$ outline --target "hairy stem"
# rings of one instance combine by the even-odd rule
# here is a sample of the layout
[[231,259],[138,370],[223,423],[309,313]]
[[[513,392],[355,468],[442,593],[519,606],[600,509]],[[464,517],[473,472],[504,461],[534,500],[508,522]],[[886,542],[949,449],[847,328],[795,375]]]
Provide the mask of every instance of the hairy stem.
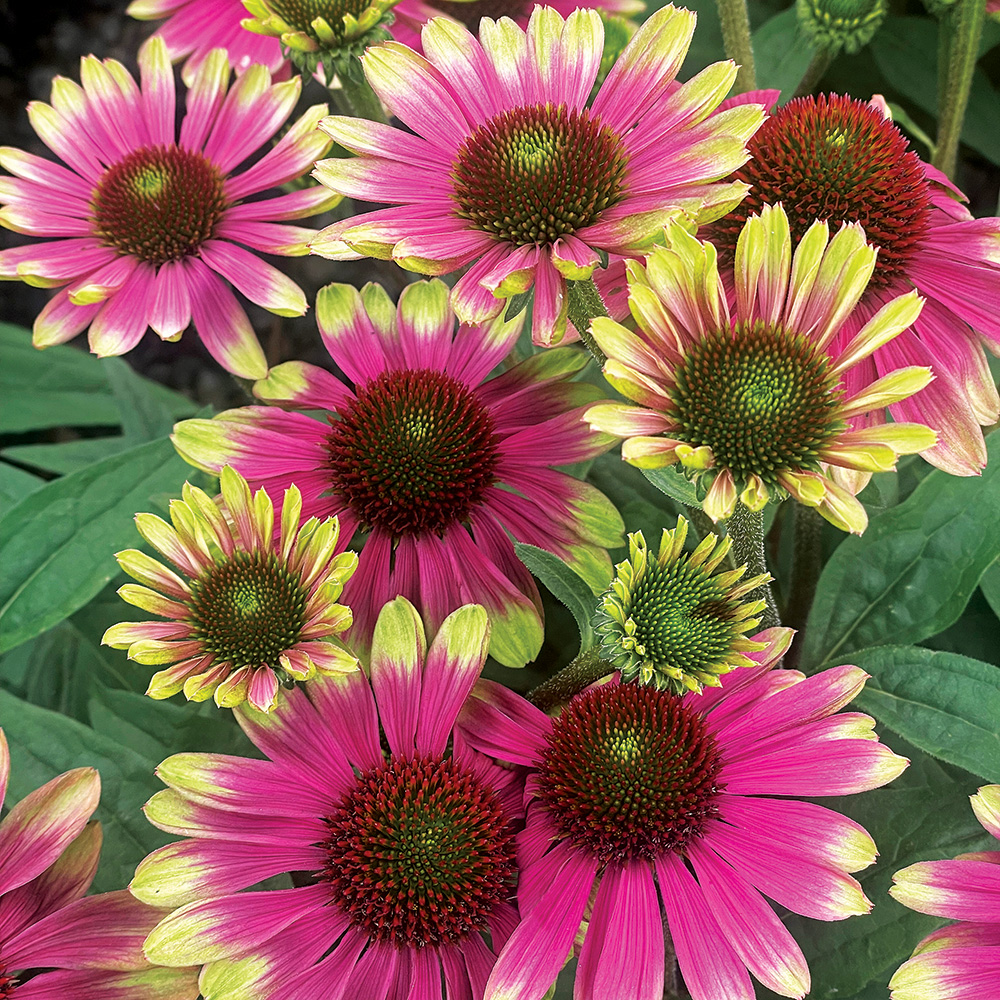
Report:
[[548,711],[558,705],[566,702],[575,694],[583,690],[591,684],[613,672],[615,668],[610,662],[602,658],[598,648],[593,648],[581,653],[563,669],[528,693],[527,699],[543,711]]
[[822,48],[816,50],[809,64],[792,97],[810,96],[819,83],[834,59],[834,52],[828,48]]
[[950,14],[952,35],[949,48],[944,90],[938,94],[939,115],[937,140],[933,164],[953,179],[956,168],[959,144],[971,87],[985,15],[985,4],[980,0],[959,0]]
[[724,47],[727,56],[740,66],[733,91],[735,95],[756,89],[756,81],[753,50],[746,0],[716,0],[721,23]]
[[594,282],[592,277],[582,280],[567,282],[568,294],[568,319],[580,334],[584,344],[599,364],[603,366],[607,358],[590,332],[590,323],[594,318],[608,316],[607,310]]
[[[727,522],[727,531],[732,540],[732,549],[737,565],[747,564],[747,577],[768,573],[764,549],[763,512],[752,512],[741,502],[737,502],[734,512]],[[780,620],[770,584],[763,584],[747,595],[747,599],[763,599],[766,603],[761,620],[761,628],[768,628],[780,625]]]
[[[789,596],[786,607],[786,624],[800,632],[804,629],[815,594],[822,567],[822,545],[823,519],[814,509],[801,504],[795,504],[792,509],[794,520],[794,539],[793,562]],[[796,642],[792,646],[786,659],[786,666],[796,666],[802,643]]]

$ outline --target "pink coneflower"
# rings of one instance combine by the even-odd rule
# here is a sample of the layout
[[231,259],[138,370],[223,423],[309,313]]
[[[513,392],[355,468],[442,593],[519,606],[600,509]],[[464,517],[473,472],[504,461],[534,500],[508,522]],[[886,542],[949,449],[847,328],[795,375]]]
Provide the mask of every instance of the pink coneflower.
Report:
[[[892,1000],[982,1000],[994,994],[1000,981],[1000,851],[995,850],[963,854],[952,860],[916,863],[893,875],[895,885],[888,890],[900,902],[914,910],[960,921],[932,933],[918,944],[911,958],[898,969],[890,983]],[[1000,785],[982,786],[970,799],[977,819],[992,836],[1000,840]]]
[[636,256],[651,245],[667,219],[685,212],[700,222],[719,217],[743,197],[744,185],[715,183],[746,160],[745,142],[764,118],[761,107],[746,105],[709,117],[731,86],[737,68],[731,63],[716,63],[670,94],[666,93],[686,55],[696,15],[668,6],[654,13],[638,30],[607,76],[591,106],[587,103],[601,62],[604,28],[596,10],[577,10],[564,21],[552,8],[535,7],[525,32],[508,19],[482,20],[478,42],[461,24],[447,18],[431,20],[422,30],[424,57],[392,41],[369,49],[363,60],[366,76],[383,103],[410,131],[351,118],[329,117],[320,127],[358,157],[320,161],[314,176],[338,193],[395,206],[354,217],[324,230],[312,244],[313,251],[335,259],[381,257],[423,274],[443,274],[471,265],[452,291],[455,311],[464,322],[482,322],[501,313],[509,296],[534,290],[532,333],[536,342],[550,346],[565,335],[568,304],[567,280],[589,279],[604,252]]
[[[1000,403],[982,346],[1000,353],[1000,218],[974,219],[963,205],[964,196],[939,170],[922,162],[893,123],[881,97],[870,102],[832,95],[794,99],[776,112],[748,143],[754,157],[732,176],[751,184],[751,193],[730,215],[698,233],[716,243],[723,261],[731,264],[742,223],[765,204],[783,203],[795,238],[801,237],[815,219],[859,223],[880,252],[869,287],[834,344],[839,349],[892,298],[915,288],[927,301],[913,327],[882,347],[846,377],[851,392],[904,365],[931,366],[936,380],[916,396],[891,403],[889,409],[895,419],[922,422],[939,430],[938,443],[923,453],[928,460],[952,474],[975,475],[987,460],[980,426],[997,421]],[[886,421],[881,406],[853,423],[858,427]]]
[[[123,890],[83,898],[97,870],[102,838],[100,823],[88,822],[100,798],[100,779],[94,768],[82,767],[59,775],[15,804],[0,824],[0,999],[10,1000],[194,1000],[199,995],[195,968],[153,968],[141,950],[146,936],[164,915],[164,910],[145,905]],[[0,728],[0,808],[4,800],[11,763],[4,731]]]
[[895,778],[907,764],[875,739],[870,717],[838,711],[861,690],[867,675],[854,666],[839,666],[807,678],[797,671],[772,669],[791,641],[790,629],[770,629],[753,636],[766,648],[746,654],[757,663],[722,675],[719,686],[681,697],[654,687],[619,683],[617,676],[574,696],[555,720],[495,682],[481,681],[460,716],[458,730],[473,747],[527,769],[526,828],[518,837],[520,923],[501,952],[485,991],[486,1000],[541,1000],[570,953],[586,912],[590,915],[579,956],[574,996],[597,1000],[661,1000],[664,980],[663,910],[686,987],[695,1000],[753,1000],[750,974],[781,996],[804,997],[811,985],[801,950],[761,894],[795,912],[830,921],[868,912],[870,903],[849,873],[871,865],[877,852],[869,835],[852,820],[798,797],[848,794],[875,788]]
[[129,658],[143,664],[170,665],[154,674],[146,694],[161,700],[182,691],[189,700],[201,701],[213,697],[221,707],[233,707],[245,701],[264,713],[275,706],[280,684],[311,680],[317,673],[335,673],[355,668],[357,660],[337,643],[337,636],[351,625],[351,609],[335,602],[358,562],[353,552],[336,555],[339,527],[336,519],[311,519],[300,525],[301,495],[294,485],[286,490],[277,534],[272,500],[263,489],[252,496],[245,480],[229,466],[221,470],[221,503],[185,482],[182,500],[170,502],[171,525],[153,514],[136,514],[136,524],[144,539],[172,562],[181,575],[137,549],[125,550],[116,556],[121,567],[142,585],[126,584],[117,591],[129,603],[170,620],[163,622],[124,622],[107,629],[101,643],[128,650]]
[[[395,39],[418,52],[422,52],[420,34],[425,23],[437,16],[447,16],[462,23],[473,33],[477,35],[481,18],[488,17],[495,21],[503,17],[511,18],[521,29],[526,28],[535,4],[529,0],[434,0],[401,0],[394,8],[395,21],[389,30]],[[552,0],[544,6],[552,7],[564,20],[578,8],[594,8],[609,15],[627,16],[641,13],[645,7],[643,0],[587,0],[580,2],[573,0]]]
[[287,65],[278,39],[246,30],[241,23],[249,15],[241,0],[132,0],[126,13],[139,20],[167,20],[154,33],[165,43],[171,61],[186,59],[183,70],[185,84],[192,85],[198,70],[213,48],[226,49],[233,70],[239,75],[256,62],[265,65],[274,75],[285,69]]
[[891,299],[849,341],[830,351],[836,337],[866,288],[877,255],[858,225],[845,226],[830,240],[826,223],[814,221],[792,253],[788,219],[780,206],[766,206],[741,229],[732,272],[735,295],[731,313],[712,244],[700,242],[674,223],[666,230],[667,247],[654,250],[644,266],[628,262],[630,305],[637,324],[634,332],[607,317],[595,320],[590,331],[608,358],[603,374],[621,393],[639,405],[604,403],[589,409],[585,418],[598,429],[624,437],[622,457],[642,469],[678,464],[705,487],[704,510],[715,520],[730,517],[738,502],[757,512],[772,498],[794,497],[840,528],[859,533],[867,526],[867,514],[848,483],[839,483],[836,470],[883,471],[894,467],[899,454],[921,451],[935,442],[934,432],[923,425],[898,423],[847,430],[847,419],[909,396],[929,383],[930,371],[916,366],[895,370],[845,395],[845,374],[911,324],[922,306],[914,291]]
[[[182,905],[147,938],[146,955],[164,964],[206,963],[201,986],[208,997],[214,982],[227,982],[227,995],[286,1000],[411,998],[415,1000],[443,1000],[442,977],[449,997],[480,997],[498,951],[518,920],[511,900],[516,872],[512,823],[523,815],[521,778],[470,749],[452,729],[460,707],[479,676],[486,654],[488,623],[482,607],[467,606],[450,615],[427,648],[421,619],[402,597],[385,606],[376,626],[369,671],[321,679],[291,693],[270,716],[242,707],[235,713],[247,734],[269,759],[263,761],[205,754],[181,754],[164,761],[157,772],[169,786],[146,805],[147,817],[163,830],[192,837],[156,851],[140,864],[131,888],[139,898]],[[239,892],[263,879],[284,872],[301,873],[297,889]]]
[[9,147],[0,148],[0,164],[16,177],[0,177],[0,224],[31,236],[57,238],[0,252],[0,276],[46,287],[62,287],[34,323],[34,344],[40,348],[67,341],[88,327],[91,351],[102,356],[124,354],[137,344],[149,326],[164,340],[177,340],[192,322],[212,356],[231,372],[251,379],[267,372],[265,356],[231,284],[252,301],[279,315],[301,315],[308,307],[303,291],[280,271],[244,248],[287,256],[304,253],[313,231],[281,222],[315,214],[336,202],[323,187],[310,187],[273,198],[245,201],[249,197],[298,177],[329,144],[315,129],[327,107],[312,106],[259,161],[240,173],[232,172],[282,128],[301,93],[299,79],[273,85],[264,66],[251,66],[228,91],[229,67],[224,51],[215,49],[196,72],[177,139],[174,79],[164,43],[154,37],[140,52],[141,89],[119,62],[86,57],[81,62],[82,88],[64,77],[53,81],[52,105],[32,101],[27,112],[36,132],[67,167]]
[[328,285],[317,297],[317,320],[330,356],[354,384],[351,389],[320,368],[296,361],[279,365],[254,389],[259,398],[287,407],[322,411],[326,420],[265,406],[226,411],[211,420],[185,420],[175,427],[174,444],[188,461],[211,472],[232,464],[254,487],[263,486],[275,497],[292,482],[301,489],[304,515],[340,517],[342,547],[358,529],[367,532],[356,573],[344,589],[343,601],[352,608],[355,624],[347,639],[353,649],[366,646],[383,603],[401,593],[416,604],[432,630],[457,606],[472,602],[484,604],[492,622],[492,654],[507,665],[522,665],[536,656],[543,637],[539,595],[532,578],[516,557],[509,537],[549,550],[566,561],[598,591],[609,583],[612,565],[605,549],[621,544],[622,519],[598,490],[553,468],[589,459],[609,449],[612,437],[588,429],[581,414],[601,394],[595,386],[570,381],[587,363],[586,354],[572,347],[527,359],[494,378],[486,377],[513,350],[521,325],[518,321],[456,326],[443,281],[413,283],[401,294],[398,310],[379,286]]

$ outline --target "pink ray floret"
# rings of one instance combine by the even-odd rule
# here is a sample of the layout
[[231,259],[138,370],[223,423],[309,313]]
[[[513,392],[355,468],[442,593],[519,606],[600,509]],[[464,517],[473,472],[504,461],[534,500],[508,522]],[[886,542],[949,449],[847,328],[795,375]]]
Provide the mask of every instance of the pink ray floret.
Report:
[[278,39],[247,31],[240,23],[247,18],[247,11],[241,0],[132,0],[126,12],[138,20],[163,21],[154,35],[164,40],[171,61],[185,60],[183,75],[185,83],[191,85],[199,68],[214,48],[225,49],[235,72],[242,73],[254,63],[264,64],[277,78],[288,67]]
[[[140,864],[130,889],[137,897],[180,906],[149,935],[144,949],[151,960],[170,966],[204,963],[201,984],[205,996],[253,997],[257,1000],[364,1000],[471,998],[479,1000],[498,951],[516,925],[514,824],[522,817],[523,779],[473,750],[453,730],[455,719],[485,662],[489,625],[483,607],[468,605],[451,614],[429,643],[413,606],[400,597],[382,609],[366,669],[321,679],[293,692],[268,716],[243,705],[235,714],[266,760],[207,754],[179,754],[164,761],[157,772],[168,786],[146,804],[147,817],[162,829],[191,838],[155,851]],[[264,878],[296,871],[295,889],[244,891]]]
[[[444,1],[436,4],[427,0],[401,0],[393,9],[395,20],[389,31],[395,39],[422,54],[421,30],[428,21],[437,16],[448,16],[464,24],[475,34],[484,15],[496,20],[501,16],[510,17],[522,29],[527,28],[534,5],[526,0],[512,0],[499,4],[491,0],[459,0],[455,2]],[[624,17],[640,14],[644,9],[643,0],[590,0],[580,3],[575,0],[552,0],[544,5],[555,10],[564,20],[577,9],[593,7],[606,15]]]
[[284,126],[300,95],[300,80],[272,84],[268,69],[255,63],[229,88],[230,67],[224,50],[213,49],[194,75],[178,134],[175,124],[175,84],[165,42],[155,37],[140,52],[141,86],[118,61],[85,57],[81,63],[82,87],[62,76],[53,80],[52,103],[31,102],[28,115],[40,138],[65,165],[9,147],[0,147],[0,165],[13,176],[0,176],[0,224],[28,236],[48,238],[0,252],[0,278],[60,289],[37,317],[32,335],[37,348],[63,343],[89,327],[90,350],[103,357],[131,351],[149,327],[164,340],[176,341],[192,323],[211,355],[230,372],[252,379],[264,376],[268,367],[261,346],[233,289],[277,315],[298,316],[308,309],[304,293],[292,280],[251,251],[282,255],[303,254],[314,231],[285,222],[316,214],[338,201],[322,188],[310,187],[268,198],[247,199],[299,177],[330,144],[315,128],[327,110],[324,104],[311,107],[248,170],[236,170]]
[[650,247],[667,220],[682,215],[693,223],[718,218],[742,199],[746,187],[719,180],[747,158],[745,143],[764,119],[762,107],[746,104],[709,117],[731,87],[737,67],[717,62],[680,87],[672,87],[694,31],[695,14],[667,5],[643,23],[589,103],[602,55],[604,28],[595,9],[577,10],[564,20],[554,9],[536,6],[524,31],[508,18],[482,20],[478,39],[451,18],[434,18],[422,29],[423,56],[394,41],[370,48],[362,61],[370,85],[405,129],[342,117],[329,117],[320,127],[356,157],[320,161],[314,175],[335,192],[391,206],[329,226],[311,245],[314,252],[335,259],[379,257],[424,274],[442,274],[468,267],[451,294],[455,311],[464,322],[480,322],[501,314],[508,298],[533,289],[532,334],[536,344],[552,345],[567,335],[568,281],[587,280],[606,253],[637,257]]
[[747,655],[755,664],[722,675],[719,687],[682,696],[619,681],[617,674],[573,697],[555,720],[492,681],[480,681],[459,718],[459,731],[477,748],[503,761],[529,768],[526,829],[518,838],[520,924],[501,952],[485,989],[485,1000],[541,1000],[579,940],[575,996],[592,1000],[661,1000],[664,982],[663,913],[687,989],[695,1000],[753,1000],[751,975],[780,996],[803,998],[811,985],[802,951],[765,899],[815,919],[836,920],[867,912],[871,905],[850,873],[871,865],[877,852],[869,835],[851,819],[800,798],[861,792],[892,781],[908,764],[875,739],[870,717],[838,711],[861,690],[867,675],[852,665],[836,667],[807,678],[797,671],[774,668],[791,641],[791,630],[775,628],[754,635],[765,647]]
[[[899,902],[917,911],[959,921],[929,935],[918,944],[911,958],[898,969],[890,983],[892,1000],[983,1000],[994,993],[1000,981],[1000,849],[963,854],[952,860],[916,863],[896,873],[889,891]],[[1000,841],[1000,785],[982,786],[970,799],[978,820],[990,835]]]
[[[100,779],[94,768],[82,767],[57,776],[16,803],[0,824],[0,997],[27,1000],[192,1000],[198,996],[196,969],[190,968],[153,968],[142,952],[143,939],[164,916],[164,910],[142,903],[125,890],[84,897],[96,873],[102,840],[100,823],[89,821],[100,798]],[[5,732],[0,728],[0,804],[2,808],[11,768]]]
[[409,284],[395,307],[380,286],[329,285],[317,295],[317,322],[332,359],[354,385],[345,385],[325,370],[299,361],[278,365],[253,391],[272,406],[229,410],[210,420],[185,420],[175,427],[174,441],[183,458],[204,469],[217,472],[225,463],[276,497],[293,482],[301,491],[304,515],[340,518],[342,549],[358,530],[366,531],[356,574],[346,585],[342,599],[353,609],[354,625],[346,640],[358,652],[368,644],[382,604],[401,593],[415,604],[431,628],[437,628],[451,610],[469,601],[485,605],[492,621],[491,655],[515,667],[534,659],[542,642],[541,604],[536,585],[516,555],[510,537],[560,556],[599,593],[611,580],[611,564],[606,549],[621,544],[622,520],[604,494],[554,467],[590,459],[606,451],[614,439],[586,427],[581,413],[601,395],[596,386],[571,380],[588,362],[581,350],[566,346],[512,365],[500,375],[488,376],[514,349],[521,321],[457,325],[443,281]]

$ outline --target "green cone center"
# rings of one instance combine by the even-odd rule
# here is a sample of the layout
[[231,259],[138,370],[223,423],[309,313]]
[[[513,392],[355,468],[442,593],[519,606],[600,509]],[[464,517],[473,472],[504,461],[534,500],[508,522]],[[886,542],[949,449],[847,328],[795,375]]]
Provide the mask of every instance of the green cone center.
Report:
[[454,199],[458,214],[489,234],[517,245],[548,244],[595,223],[604,211],[622,198],[627,159],[619,136],[584,109],[569,111],[566,106],[549,103],[517,108],[503,112],[477,128],[461,146],[453,166]]
[[449,758],[392,756],[386,763],[361,774],[334,814],[325,819],[331,835],[322,845],[329,858],[320,877],[332,885],[335,901],[349,913],[355,925],[377,939],[405,947],[437,946],[460,942],[474,931],[484,929],[496,905],[512,896],[515,867],[513,834],[497,796],[481,779]]
[[195,252],[205,240],[209,239],[227,204],[224,195],[224,180],[217,168],[200,153],[170,145],[138,148],[107,169],[93,194],[93,221],[96,237],[118,251],[155,265],[178,260]]
[[352,15],[357,19],[370,5],[370,0],[268,0],[268,5],[291,27],[318,41],[311,23],[318,18],[323,18],[335,34],[342,36],[344,32],[343,19],[345,15]]
[[683,560],[662,567],[652,558],[643,577],[635,585],[627,611],[635,626],[636,653],[645,659],[691,673],[717,666],[731,650],[734,633],[734,621],[729,600],[712,579]]
[[818,469],[820,449],[844,428],[836,415],[840,403],[839,378],[831,373],[829,357],[806,336],[756,322],[712,333],[692,347],[676,369],[676,384],[670,391],[675,417],[681,427],[675,436],[695,447],[708,445],[713,451],[716,466],[730,469],[738,484],[751,475],[758,475],[767,485],[777,485],[777,472]]
[[467,386],[445,373],[427,368],[387,372],[355,390],[356,402],[332,422],[327,444],[333,489],[344,497],[363,525],[381,528],[397,536],[410,533],[443,532],[449,525],[464,520],[494,481],[499,456],[493,420],[487,408]]
[[592,850],[603,862],[641,858],[650,859],[682,847],[700,833],[706,821],[717,812],[719,753],[714,737],[708,732],[703,717],[681,698],[665,691],[628,684],[608,685],[575,696],[555,721],[539,766],[539,795],[560,830],[578,845]]
[[299,578],[288,571],[273,553],[237,552],[230,559],[212,566],[192,584],[191,616],[205,651],[215,653],[217,660],[230,662],[235,670],[245,666],[278,665],[279,656],[298,642],[304,625],[308,596]]

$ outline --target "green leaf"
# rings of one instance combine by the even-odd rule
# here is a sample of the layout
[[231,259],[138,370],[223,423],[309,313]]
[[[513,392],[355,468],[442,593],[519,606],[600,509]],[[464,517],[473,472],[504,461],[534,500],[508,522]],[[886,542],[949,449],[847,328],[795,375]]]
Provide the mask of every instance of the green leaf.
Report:
[[594,642],[594,635],[591,626],[591,618],[596,610],[597,600],[587,583],[559,558],[543,549],[531,545],[515,542],[515,553],[524,564],[573,615],[580,632],[580,652],[590,649]]
[[136,444],[155,440],[170,434],[176,416],[191,416],[196,407],[184,397],[172,393],[172,405],[168,405],[167,400],[149,391],[150,381],[140,376],[121,358],[107,358],[102,361],[109,387],[113,394],[120,413],[123,436]]
[[674,468],[667,468],[642,470],[643,476],[660,491],[675,500],[688,507],[701,508],[701,503],[694,485],[685,477]]
[[980,587],[987,601],[997,617],[1000,618],[1000,562],[994,562],[986,571],[980,581]]
[[[0,433],[17,433],[54,427],[117,426],[121,421],[121,408],[109,391],[106,367],[126,364],[117,359],[101,360],[69,345],[58,345],[41,351],[32,347],[30,331],[0,322],[0,356],[4,357],[0,370],[0,394],[5,404],[0,410]],[[174,418],[190,415],[195,407],[182,396],[154,382],[132,373],[134,384],[147,397],[147,407],[157,404],[164,406]]]
[[[889,996],[886,985],[893,972],[910,954],[919,940],[942,923],[940,919],[919,913],[902,906],[887,894],[894,872],[919,861],[954,857],[959,853],[995,847],[997,842],[977,823],[967,798],[981,782],[963,771],[938,762],[898,738],[888,740],[893,749],[913,761],[907,771],[888,786],[854,796],[821,799],[818,803],[850,816],[863,825],[873,837],[880,853],[877,864],[856,876],[874,906],[871,914],[831,923],[790,915],[784,921],[802,948],[813,976],[809,1000],[873,1000]],[[760,998],[773,995],[757,987]]]
[[260,753],[241,730],[232,712],[220,709],[211,701],[203,703],[157,701],[133,691],[105,688],[95,690],[89,705],[89,720],[95,730],[119,741],[140,753],[158,762],[175,753],[191,751],[260,758]]
[[882,646],[853,653],[850,661],[872,675],[854,704],[915,745],[935,757],[961,767],[993,783],[1000,782],[1000,668],[961,655],[909,646]]
[[875,517],[863,536],[847,538],[837,549],[822,572],[806,631],[802,661],[808,671],[836,658],[841,663],[852,650],[881,645],[918,643],[956,622],[986,569],[1000,554],[1000,435],[994,434],[987,440],[991,458],[981,477],[955,478],[937,469],[927,476],[905,502]]
[[31,493],[45,485],[45,480],[28,472],[7,463],[0,462],[0,517]]
[[795,4],[773,16],[752,34],[757,85],[761,89],[779,89],[782,93],[782,104],[789,99],[802,79],[815,53],[814,49],[799,28]]
[[0,561],[5,571],[0,583],[0,652],[6,651],[50,628],[88,602],[118,570],[112,553],[136,544],[138,540],[131,516],[147,508],[152,496],[166,490],[178,495],[189,468],[175,453],[168,439],[143,445],[55,481],[32,494],[0,520]]
[[[939,28],[934,21],[925,17],[897,17],[889,16],[870,44],[870,49],[880,70],[896,89],[929,114],[937,114],[937,74],[933,70],[937,62]],[[977,67],[974,72],[962,134],[962,140],[995,163],[1000,163],[1000,129],[996,128],[996,109],[1000,104],[1000,95],[981,68]]]
[[3,451],[0,456],[53,473],[64,475],[74,472],[127,450],[140,443],[121,436],[86,438],[49,444],[33,444],[12,446]]
[[102,782],[101,801],[96,814],[103,826],[104,840],[101,860],[93,887],[98,892],[123,888],[130,880],[136,866],[147,854],[171,839],[147,822],[141,810],[145,801],[162,786],[152,772],[158,762],[140,754],[116,741],[60,714],[29,704],[0,689],[0,716],[11,750],[11,769],[8,804],[12,804],[57,775],[76,767],[93,766],[99,770]]

